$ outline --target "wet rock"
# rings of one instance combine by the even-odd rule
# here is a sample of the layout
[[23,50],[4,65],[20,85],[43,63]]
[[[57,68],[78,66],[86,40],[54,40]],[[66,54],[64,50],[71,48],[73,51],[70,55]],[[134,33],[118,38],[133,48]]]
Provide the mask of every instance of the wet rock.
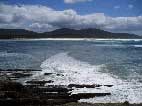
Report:
[[112,87],[114,85],[103,85],[95,84],[91,85],[81,84],[83,85],[75,84],[69,84],[68,87],[71,88],[75,87],[76,88],[94,88],[103,86]]
[[38,93],[45,92],[60,92],[58,93],[63,92],[69,92],[70,90],[71,89],[63,88],[55,88],[41,87],[36,87],[38,88],[34,88],[33,91]]
[[0,77],[0,83],[7,81],[5,82],[10,81],[11,81],[9,77],[5,74],[1,74]]
[[1,86],[0,84],[0,91],[22,91],[24,87],[23,86],[22,84],[15,82],[6,81],[4,82],[0,82]]
[[81,84],[83,85],[75,84],[69,84],[68,87],[71,88],[75,87],[76,88],[93,88],[102,86],[103,85],[99,85],[93,84],[95,85],[91,85]]
[[42,70],[30,69],[8,69],[4,71],[21,71],[25,72],[36,71],[42,71]]
[[[0,104],[1,106],[12,105],[16,106],[23,105],[49,105],[62,104],[72,102],[78,101],[77,100],[70,98],[72,99],[68,99],[70,94],[70,92],[69,94],[67,88],[45,88],[47,89],[43,88],[37,88],[39,89],[34,88],[32,89],[28,89],[28,87],[27,87],[15,82],[1,82],[0,85]],[[57,93],[50,93],[53,91]],[[47,92],[47,91],[51,91],[51,92]]]
[[34,84],[38,85],[43,86],[47,83],[51,83],[55,82],[51,80],[47,81],[43,80],[44,81],[26,81],[27,84],[32,84],[36,85]]
[[36,84],[32,84],[30,85],[25,85],[26,88],[30,89],[39,87],[40,86]]
[[58,76],[65,76],[62,74],[55,74]]
[[103,86],[111,87],[114,85],[105,85]]
[[57,93],[44,92],[39,94],[40,96],[40,97],[48,99],[65,99],[70,98],[70,93],[65,92],[63,93],[64,92],[60,93],[56,92]]
[[[52,90],[52,88],[48,89],[48,88],[45,90],[46,89],[41,90],[42,88],[39,90],[38,88],[38,92],[36,91],[37,92],[33,91],[37,88],[32,89],[28,89],[28,87],[26,87],[18,83],[12,82],[7,82],[6,85],[4,81],[3,83],[0,83],[1,87],[0,92],[0,106],[5,106],[9,105],[12,106],[10,105],[18,106],[25,105],[23,106],[32,105],[41,105],[39,106],[44,105],[59,105],[71,102],[77,102],[77,100],[72,98],[70,98],[70,93],[66,92],[64,92],[68,89],[61,88],[55,89],[55,88]],[[50,91],[54,91],[54,92],[46,92],[44,91]],[[60,92],[56,92],[55,94],[55,91],[58,91]],[[60,90],[61,91],[63,92],[61,94]],[[10,85],[10,87],[7,86]]]
[[46,76],[51,75],[54,73],[44,73],[44,75],[48,75]]
[[67,87],[69,86],[63,85],[47,85],[48,88],[68,88],[68,90],[74,90],[70,88]]
[[48,79],[47,83],[53,83],[55,81],[49,80]]
[[111,93],[77,93],[79,94],[75,94],[71,95],[72,98],[80,100],[78,99],[84,99],[96,97],[103,96],[111,95]]
[[[32,94],[30,89],[26,89],[22,84],[16,82],[6,81],[2,82],[1,80],[0,85],[0,94],[2,94],[3,94],[3,98],[7,99],[10,98],[26,98],[24,97],[28,98],[26,97],[32,97]],[[1,96],[2,99],[2,95]]]
[[[16,69],[12,70],[10,69],[5,71],[6,75],[4,74],[2,75],[7,77],[3,78],[0,78],[5,80],[0,80],[0,106],[12,105],[17,106],[25,105],[23,106],[31,105],[39,105],[37,106],[46,105],[61,105],[66,103],[75,102],[80,99],[90,98],[98,96],[102,96],[111,95],[110,93],[87,93],[71,94],[71,92],[73,89],[73,87],[78,88],[85,88],[83,87],[90,88],[96,88],[101,86],[103,85],[99,85],[95,84],[93,85],[81,84],[83,85],[75,84],[71,84],[67,86],[65,85],[54,85],[48,84],[53,82],[52,80],[44,81],[46,80],[39,81],[35,79],[30,81],[26,81],[25,85],[23,85],[17,82],[12,82],[11,80],[13,78],[17,79],[22,78],[29,77],[33,74],[30,73],[30,71],[36,71],[34,70]],[[46,73],[46,75],[50,75],[54,73]],[[113,85],[105,85],[104,86],[110,87]],[[60,76],[63,74],[56,74],[54,75]],[[10,76],[12,78],[10,79],[9,78]],[[3,73],[2,70],[1,73]],[[45,85],[46,83],[46,87]]]
[[29,98],[33,96],[29,95],[29,93],[28,93],[23,90],[24,91],[19,92],[15,91],[4,91],[0,92],[2,94],[4,94],[0,97],[6,98],[10,98],[14,99],[19,98],[23,98],[27,97],[25,98],[29,97]]
[[[29,77],[33,75],[29,73],[12,73],[11,76],[12,78],[20,78]],[[12,76],[13,76],[14,77],[12,77]]]
[[78,102],[74,99],[50,99],[52,100],[44,99],[39,99],[27,98],[23,98],[21,99],[14,99],[4,100],[0,100],[0,105],[3,106],[48,106],[46,105],[51,106],[56,105],[60,105],[72,102]]
[[44,73],[45,76],[46,74],[46,76],[54,74],[58,76],[65,76],[63,74],[59,74],[53,73]]

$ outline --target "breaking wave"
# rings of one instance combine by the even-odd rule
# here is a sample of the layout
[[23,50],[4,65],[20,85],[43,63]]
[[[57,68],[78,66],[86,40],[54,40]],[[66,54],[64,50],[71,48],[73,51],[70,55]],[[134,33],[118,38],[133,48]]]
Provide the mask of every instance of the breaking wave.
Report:
[[[105,92],[109,92],[113,95],[109,96],[101,97],[97,97],[89,99],[84,99],[80,100],[80,102],[97,103],[116,103],[121,102],[128,101],[131,103],[141,103],[142,101],[142,92],[141,94],[142,88],[142,84],[134,81],[130,82],[126,81],[128,80],[123,80],[119,78],[118,77],[108,73],[104,73],[100,71],[104,68],[106,68],[105,65],[90,65],[89,63],[77,60],[69,55],[66,51],[65,53],[60,53],[52,56],[46,60],[42,62],[41,67],[43,71],[42,72],[35,75],[35,77],[39,77],[40,79],[49,80],[53,80],[55,85],[57,84],[59,85],[78,84],[93,84],[108,85],[106,84],[115,85],[112,87],[107,87],[103,86],[98,89],[87,89],[89,88],[77,89],[72,92],[75,93],[84,93],[82,92],[88,93]],[[56,73],[52,75],[48,76],[44,76],[44,73]],[[54,75],[57,74],[62,74],[62,76],[60,76]]]
[[102,65],[98,65],[94,66],[89,64],[86,62],[84,62],[77,60],[74,58],[68,55],[68,53],[60,53],[58,54],[57,54],[44,61],[41,65],[42,71],[43,69],[42,74],[45,73],[53,73],[62,74],[63,76],[62,75],[61,80],[57,75],[57,79],[56,83],[59,84],[68,84],[72,83],[79,84],[112,84],[116,83],[115,79],[113,78],[109,75],[104,73],[100,73],[99,70],[104,66]]

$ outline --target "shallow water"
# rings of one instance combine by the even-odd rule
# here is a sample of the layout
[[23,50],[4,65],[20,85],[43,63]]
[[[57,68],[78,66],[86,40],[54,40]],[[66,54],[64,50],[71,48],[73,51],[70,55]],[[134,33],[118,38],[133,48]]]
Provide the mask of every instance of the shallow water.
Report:
[[[42,69],[43,71],[32,76],[41,79],[51,79],[55,81],[54,84],[58,84],[65,85],[73,83],[74,84],[110,84],[115,85],[110,88],[102,86],[98,89],[86,89],[88,88],[81,89],[77,89],[72,93],[87,92],[111,92],[112,94],[111,96],[101,97],[88,99],[84,100],[80,100],[80,102],[87,102],[91,103],[104,102],[122,102],[127,100],[132,103],[142,103],[142,62],[142,40],[96,40],[92,39],[82,40],[47,40],[41,39],[43,40],[12,40],[0,41],[0,68],[4,69],[15,68],[23,68]],[[58,73],[65,75],[61,76],[52,75],[49,77],[44,77],[43,74],[47,72]]]

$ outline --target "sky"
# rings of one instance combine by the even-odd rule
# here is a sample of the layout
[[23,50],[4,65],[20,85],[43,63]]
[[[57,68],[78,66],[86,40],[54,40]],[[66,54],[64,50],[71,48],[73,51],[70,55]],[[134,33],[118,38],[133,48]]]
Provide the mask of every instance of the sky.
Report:
[[75,29],[90,28],[97,28],[113,32],[121,32],[132,33],[140,35],[142,35],[142,0],[0,0],[0,28],[14,28],[25,29],[34,31],[39,32],[45,32],[50,31],[61,28],[71,28]]

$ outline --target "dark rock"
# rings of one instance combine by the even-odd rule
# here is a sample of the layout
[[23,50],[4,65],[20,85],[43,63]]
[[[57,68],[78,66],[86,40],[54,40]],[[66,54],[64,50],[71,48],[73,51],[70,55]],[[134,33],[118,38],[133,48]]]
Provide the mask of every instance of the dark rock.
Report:
[[2,94],[4,94],[0,97],[6,98],[10,98],[14,99],[19,98],[26,98],[24,97],[28,98],[26,97],[32,97],[29,92],[25,92],[24,90],[20,92],[16,91],[4,91],[0,92]]
[[[48,75],[46,76],[51,75],[56,73],[44,73],[44,75]],[[56,74],[58,76],[65,76],[62,74]]]
[[71,102],[77,102],[77,100],[73,99],[53,99],[47,100],[49,99],[43,99],[29,98],[23,98],[21,99],[10,99],[8,100],[0,99],[0,105],[3,106],[33,106],[31,105],[36,106],[44,106],[49,105],[47,106],[60,105],[65,104]]
[[41,71],[43,70],[31,69],[26,69],[26,71]]
[[53,83],[55,81],[50,80],[48,81],[46,82],[48,83]]
[[[102,85],[98,85],[96,84],[92,85],[82,84],[83,85],[75,84],[71,84],[67,86],[65,85],[49,85],[45,86],[46,83],[50,83],[54,82],[51,80],[45,81],[46,80],[39,81],[35,79],[30,81],[26,81],[26,85],[23,85],[17,82],[12,82],[11,79],[13,78],[19,78],[28,77],[32,75],[31,73],[30,75],[30,70],[26,69],[13,69],[13,71],[9,69],[10,70],[6,70],[6,75],[4,74],[1,75],[6,77],[4,77],[4,78],[0,76],[1,77],[0,84],[0,106],[4,106],[9,105],[19,106],[24,105],[22,106],[33,105],[41,106],[44,105],[61,105],[66,103],[75,102],[80,99],[90,98],[98,96],[102,96],[111,95],[111,93],[87,93],[71,94],[71,92],[73,89],[73,87],[80,88],[85,88],[83,87],[90,88],[96,88],[102,86]],[[45,73],[45,75],[50,75],[54,73],[52,73]],[[103,85],[105,86],[110,87],[114,85],[112,85]],[[63,75],[61,74],[55,74],[58,76]],[[11,78],[10,80],[9,78],[10,76]]]
[[36,88],[40,86],[36,84],[31,84],[29,85],[25,85],[25,87],[29,89],[34,88]]
[[71,95],[72,98],[80,100],[79,99],[91,98],[95,97],[104,96],[111,95],[111,93],[77,93],[79,94],[75,94]]
[[12,71],[17,71],[15,72],[19,71],[23,71],[27,72],[34,71],[42,71],[42,70],[30,69],[0,69],[0,71],[7,71],[11,72]]
[[49,80],[50,81],[46,81],[42,80],[44,81],[26,81],[27,84],[36,84],[42,86],[43,86],[47,83],[51,83],[55,81]]
[[75,84],[69,84],[68,87],[71,88],[73,87],[78,88],[85,88],[83,87],[87,88],[91,88],[100,87],[102,85],[95,85],[97,84],[92,85],[88,85],[82,84],[83,85]]
[[105,85],[103,86],[111,87],[114,85]]
[[[81,84],[83,85],[75,84],[69,84],[68,87],[71,88],[73,87],[78,88],[92,88],[101,87],[102,85],[96,84],[91,85]],[[114,85],[103,85],[104,86],[111,87]]]
[[70,93],[65,92],[63,93],[57,93],[59,92],[55,93],[43,92],[44,93],[40,93],[39,96],[43,98],[50,99],[67,99],[68,98],[69,100],[70,96]]
[[65,76],[62,74],[55,74],[58,76]]
[[1,97],[1,99],[3,94],[3,98],[7,99],[8,98],[26,98],[24,97],[28,98],[26,97],[31,97],[34,95],[32,94],[30,89],[28,89],[21,84],[16,82],[4,81],[6,82],[0,82],[0,94],[2,94]]
[[[69,88],[65,85],[49,85],[46,87],[51,88]],[[68,90],[72,90],[74,89],[70,89]]]
[[33,75],[29,73],[28,73],[14,73],[11,75],[15,77],[12,78],[18,78],[29,77]]
[[4,82],[0,82],[1,86],[0,84],[0,91],[22,91],[24,87],[22,84],[15,82],[6,81]]
[[45,87],[41,87],[39,88],[34,88],[33,91],[37,93],[46,92],[69,92],[70,90],[71,89],[63,88],[49,88]]
[[47,105],[59,105],[71,102],[77,102],[77,99],[72,98],[70,97],[71,93],[67,93],[70,91],[66,88],[54,87],[55,88],[42,87],[36,86],[38,87],[27,87],[32,85],[24,86],[16,82],[6,81],[0,81],[0,106],[5,106],[9,105],[20,106],[34,105],[38,106]]
[[48,75],[46,76],[51,75],[54,73],[44,73],[44,75]]

